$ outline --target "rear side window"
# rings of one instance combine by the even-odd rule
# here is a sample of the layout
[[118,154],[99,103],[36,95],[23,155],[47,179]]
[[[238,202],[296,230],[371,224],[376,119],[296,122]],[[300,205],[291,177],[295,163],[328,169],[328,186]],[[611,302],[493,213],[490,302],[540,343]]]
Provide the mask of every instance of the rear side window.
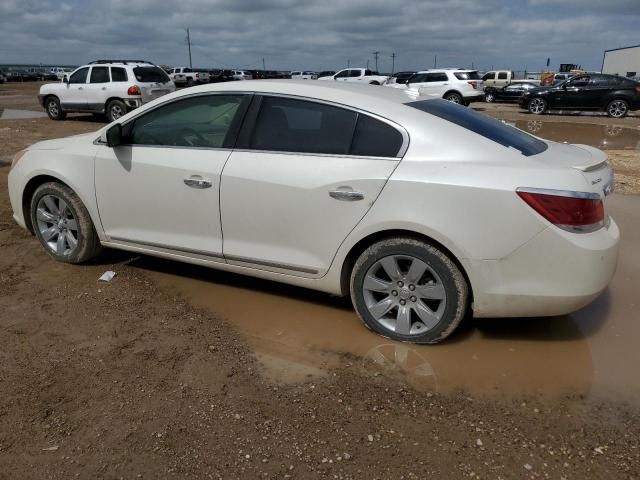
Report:
[[360,77],[361,75],[361,70],[350,70],[349,75],[349,77]]
[[448,81],[448,78],[446,73],[427,73],[424,81],[429,82],[435,82]]
[[475,72],[454,72],[454,76],[459,80],[480,80],[481,78],[477,71]]
[[91,71],[90,78],[90,83],[109,83],[109,76],[108,67],[93,67]]
[[504,80],[508,78],[507,72],[499,72],[498,75],[498,79],[500,80]]
[[128,79],[126,69],[119,67],[111,67],[111,76],[112,82],[124,82],[128,81]]
[[403,143],[403,137],[399,131],[386,123],[363,114],[359,114],[355,132],[352,142],[350,154],[361,156],[388,157],[396,157]]
[[319,103],[292,99],[273,97],[264,97],[250,143],[250,148],[260,150],[326,154],[348,154],[357,115],[355,112]]
[[546,143],[518,129],[507,124],[463,106],[457,105],[445,100],[433,99],[407,103],[407,105],[436,116],[467,129],[504,146],[516,149],[526,156],[531,156],[544,152],[548,147]]
[[170,79],[164,70],[158,67],[153,66],[149,67],[134,67],[133,72],[137,81],[144,83],[165,83],[171,80]]

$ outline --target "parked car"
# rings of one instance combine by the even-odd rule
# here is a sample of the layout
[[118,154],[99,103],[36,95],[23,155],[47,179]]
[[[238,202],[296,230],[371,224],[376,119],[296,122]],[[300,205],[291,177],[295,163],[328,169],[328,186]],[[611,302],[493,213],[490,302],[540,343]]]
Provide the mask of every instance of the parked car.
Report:
[[467,106],[472,102],[484,100],[483,83],[477,71],[475,70],[453,69],[433,69],[422,71],[409,78],[405,84],[388,84],[386,87],[411,90],[419,95],[440,98]]
[[209,83],[209,74],[207,70],[199,69],[194,69],[187,67],[176,67],[171,70],[169,77],[176,85],[185,86],[189,87],[196,84]]
[[365,68],[351,68],[338,71],[335,75],[328,77],[319,77],[318,80],[327,81],[333,80],[343,82],[352,82],[376,85],[382,85],[386,82],[388,77],[379,75],[379,73]]
[[233,73],[233,78],[236,80],[252,80],[253,76],[248,72],[243,70],[234,70]]
[[329,70],[327,71],[322,71],[318,73],[318,79],[324,77],[332,77],[334,76],[336,72],[334,71]]
[[7,81],[7,77],[5,75],[3,71],[0,71],[0,83],[5,83]]
[[606,288],[615,270],[619,239],[618,226],[607,214],[606,197],[613,185],[613,173],[604,153],[594,148],[546,142],[481,113],[438,99],[416,99],[394,89],[334,83],[276,81],[251,83],[239,92],[236,84],[224,83],[179,91],[133,111],[97,132],[38,143],[15,155],[8,180],[13,219],[36,235],[48,255],[61,262],[82,263],[96,256],[104,246],[189,262],[351,297],[357,313],[371,330],[396,340],[433,344],[449,336],[470,309],[476,317],[513,317],[567,314],[588,304]]
[[318,76],[316,72],[308,71],[293,71],[295,72],[291,72],[291,79],[304,80],[314,80],[318,78]]
[[209,83],[217,83],[233,81],[236,79],[233,76],[233,71],[229,70],[212,70],[208,73],[210,74],[209,79]]
[[14,82],[37,81],[38,79],[37,75],[31,73],[25,70],[12,70],[6,72],[7,81]]
[[569,72],[560,72],[558,73],[552,73],[547,75],[543,77],[542,81],[540,83],[541,86],[548,86],[561,83],[573,77],[577,74]]
[[515,78],[513,72],[508,70],[498,70],[494,71],[490,71],[485,73],[481,78],[485,87],[505,87],[512,83]]
[[575,110],[601,110],[606,112],[610,117],[619,118],[626,116],[628,112],[640,109],[640,83],[634,81],[624,77],[604,74],[584,74],[575,76],[559,84],[530,90],[523,95],[520,100],[520,106],[535,114],[541,114],[550,109]]
[[175,90],[175,86],[165,71],[149,62],[134,60],[99,60],[78,68],[59,83],[46,84],[41,87],[38,96],[40,103],[45,109],[49,117],[54,120],[63,120],[69,112],[83,112],[99,114],[105,114],[109,121],[113,121],[143,104]]
[[392,84],[405,84],[409,78],[410,78],[417,73],[414,71],[407,71],[403,72],[397,72],[391,75],[388,79],[386,83],[387,85]]
[[518,102],[521,96],[526,92],[539,87],[534,82],[519,82],[517,83],[513,83],[505,87],[486,87],[484,91],[485,93],[485,101],[490,103],[502,101],[507,102]]

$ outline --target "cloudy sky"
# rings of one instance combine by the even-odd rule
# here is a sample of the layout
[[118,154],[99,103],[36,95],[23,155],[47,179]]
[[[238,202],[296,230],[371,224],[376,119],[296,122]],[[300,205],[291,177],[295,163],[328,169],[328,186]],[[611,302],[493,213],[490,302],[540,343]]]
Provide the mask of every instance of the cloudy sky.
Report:
[[575,63],[593,71],[601,68],[603,49],[640,44],[640,0],[242,0],[0,0],[0,63],[80,64],[98,58],[144,58],[159,64],[188,65],[185,27],[191,27],[193,66],[261,68],[263,57],[268,69],[337,69],[352,66],[374,65],[373,51],[379,51],[379,71],[391,71],[391,53],[396,52],[396,70],[431,68],[436,54],[438,66],[540,70],[550,56],[552,69],[560,63]]

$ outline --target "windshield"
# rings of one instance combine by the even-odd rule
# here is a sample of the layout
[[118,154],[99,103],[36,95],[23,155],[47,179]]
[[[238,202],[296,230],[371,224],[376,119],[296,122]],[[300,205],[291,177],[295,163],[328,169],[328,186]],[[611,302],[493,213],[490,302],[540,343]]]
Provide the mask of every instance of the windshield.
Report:
[[532,156],[543,152],[549,147],[546,143],[514,127],[488,116],[475,111],[470,108],[455,104],[446,100],[434,99],[407,103],[407,105],[431,114],[458,125],[504,146],[514,148],[526,156]]
[[165,83],[170,81],[170,79],[164,70],[163,70],[158,67],[153,66],[149,67],[135,67],[133,70],[134,75],[139,82],[148,83],[154,82],[159,83]]

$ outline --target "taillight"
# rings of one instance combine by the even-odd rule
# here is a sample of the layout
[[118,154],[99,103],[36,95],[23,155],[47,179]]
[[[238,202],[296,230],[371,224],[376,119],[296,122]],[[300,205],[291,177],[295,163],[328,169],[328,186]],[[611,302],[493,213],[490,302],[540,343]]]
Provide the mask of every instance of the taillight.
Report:
[[518,188],[516,192],[526,203],[547,220],[558,227],[571,232],[593,232],[604,226],[605,222],[604,206],[601,197],[595,193],[540,189]]
[[640,93],[640,86],[636,86],[635,88],[635,92],[638,93]]
[[471,85],[474,89],[477,89],[477,82],[473,81],[468,81],[467,83]]
[[128,95],[132,96],[135,95],[141,95],[141,93],[139,88],[137,85],[133,85],[129,87],[127,91]]

